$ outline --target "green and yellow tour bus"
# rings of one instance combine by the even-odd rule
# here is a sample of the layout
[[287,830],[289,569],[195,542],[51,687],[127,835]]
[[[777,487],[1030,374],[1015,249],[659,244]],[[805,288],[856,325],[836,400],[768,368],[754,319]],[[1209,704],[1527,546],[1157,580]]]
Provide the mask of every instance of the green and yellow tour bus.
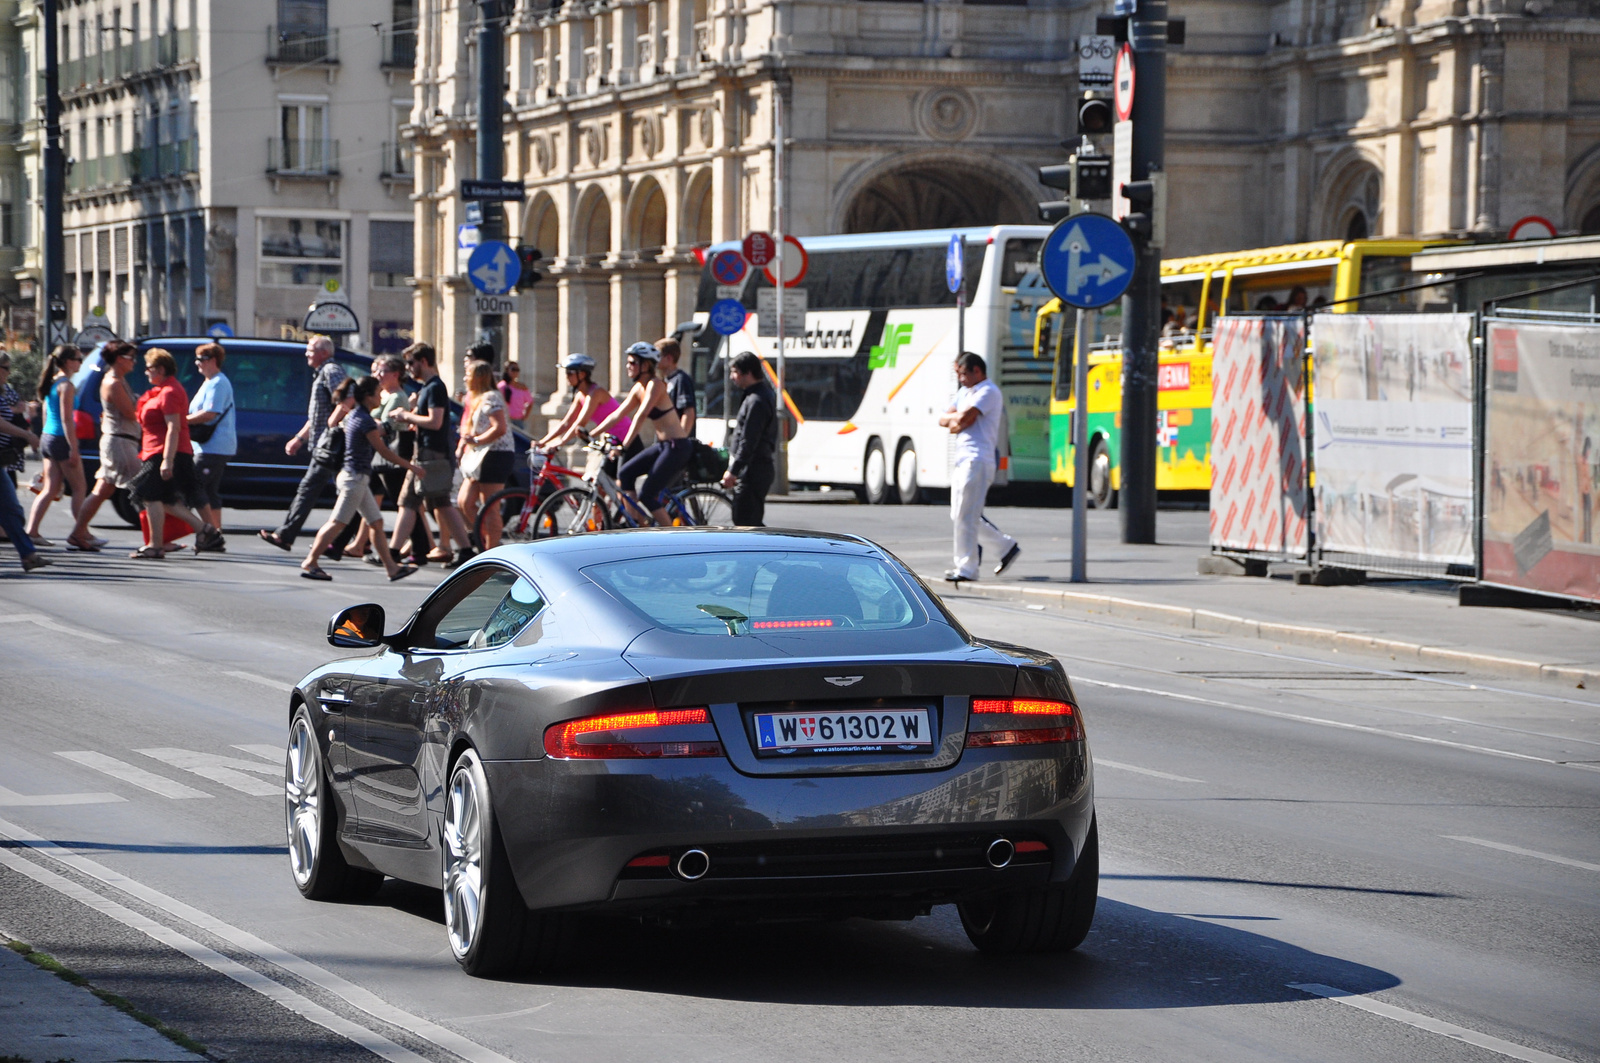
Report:
[[[1231,313],[1289,311],[1333,303],[1332,311],[1419,309],[1423,303],[1417,292],[1344,303],[1355,296],[1408,286],[1413,282],[1409,257],[1434,243],[1399,239],[1367,239],[1348,241],[1325,241],[1164,260],[1161,269],[1163,323],[1159,364],[1157,490],[1209,490],[1211,483],[1212,325],[1217,317]],[[1121,310],[1117,303],[1099,311],[1088,344],[1089,505],[1113,509],[1120,488],[1121,352]],[[1041,307],[1035,319],[1034,358],[1053,360],[1050,413],[1050,480],[1070,485],[1075,481],[1070,427],[1077,400],[1072,393],[1076,312],[1054,298]]]

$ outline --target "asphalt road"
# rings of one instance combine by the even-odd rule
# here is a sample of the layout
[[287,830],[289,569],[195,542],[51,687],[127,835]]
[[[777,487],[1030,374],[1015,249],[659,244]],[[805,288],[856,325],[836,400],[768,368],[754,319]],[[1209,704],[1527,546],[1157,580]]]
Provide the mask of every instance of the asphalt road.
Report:
[[[975,633],[1053,651],[1075,677],[1095,758],[1103,873],[1099,917],[1085,946],[1070,956],[1017,960],[983,959],[968,945],[951,908],[910,923],[785,924],[718,931],[618,927],[595,932],[578,967],[554,982],[488,982],[463,977],[448,954],[438,893],[391,882],[368,905],[315,905],[298,897],[284,859],[279,764],[289,682],[333,653],[322,638],[327,616],[340,605],[370,599],[403,616],[441,576],[437,568],[396,586],[368,566],[336,565],[332,585],[296,579],[294,559],[231,533],[231,554],[153,563],[66,555],[47,578],[0,578],[0,712],[8,738],[1,749],[0,932],[29,942],[230,1059],[553,1060],[971,1060],[1600,1060],[1600,815],[1600,699],[1592,693],[1450,673],[1398,672],[1375,660],[968,600],[959,613]],[[890,519],[810,506],[795,524]]]

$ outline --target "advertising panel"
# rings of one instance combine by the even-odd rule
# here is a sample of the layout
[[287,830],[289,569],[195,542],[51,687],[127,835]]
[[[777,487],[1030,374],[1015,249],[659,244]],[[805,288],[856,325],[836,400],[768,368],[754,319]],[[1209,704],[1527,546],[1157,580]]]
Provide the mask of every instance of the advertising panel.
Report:
[[1600,478],[1600,326],[1486,322],[1487,402],[1485,426],[1483,580],[1494,583],[1591,600],[1600,600],[1600,554],[1595,527],[1600,506],[1594,486]]
[[1316,314],[1311,327],[1313,352],[1317,545],[1322,551],[1445,565],[1473,565],[1473,445],[1472,314]]
[[1240,550],[1286,558],[1305,558],[1308,541],[1305,428],[1304,334],[1301,318],[1228,316],[1217,319],[1214,334],[1212,425],[1212,485],[1209,540],[1213,549]]

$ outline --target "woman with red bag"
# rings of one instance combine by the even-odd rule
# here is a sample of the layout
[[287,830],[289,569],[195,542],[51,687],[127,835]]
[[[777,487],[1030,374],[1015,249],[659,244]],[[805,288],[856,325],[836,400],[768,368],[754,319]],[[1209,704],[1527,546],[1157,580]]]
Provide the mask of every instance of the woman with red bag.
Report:
[[139,398],[136,413],[141,432],[140,458],[143,463],[129,490],[134,501],[143,504],[149,527],[149,542],[129,555],[132,559],[163,560],[166,519],[168,511],[198,530],[196,542],[197,553],[220,536],[220,531],[193,512],[204,504],[204,494],[197,479],[188,423],[188,395],[177,378],[176,361],[168,351],[153,347],[145,352],[146,373],[152,387]]
[[[43,482],[33,504],[26,531],[35,545],[41,547],[54,545],[40,534],[40,526],[43,518],[65,483],[71,494],[71,507],[74,518],[79,513],[88,491],[80,453],[74,414],[75,389],[71,378],[83,361],[83,353],[75,346],[63,345],[56,348],[45,363],[36,393],[43,406],[43,429],[39,446],[44,458]],[[94,540],[96,550],[103,540]]]

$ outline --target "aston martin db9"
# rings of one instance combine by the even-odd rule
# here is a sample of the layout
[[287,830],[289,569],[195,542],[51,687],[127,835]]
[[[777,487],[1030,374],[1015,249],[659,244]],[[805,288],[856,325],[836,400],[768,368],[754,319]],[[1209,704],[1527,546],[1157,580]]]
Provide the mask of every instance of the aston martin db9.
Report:
[[1096,907],[1098,856],[1090,756],[1078,704],[1060,663],[1043,653],[973,637],[899,560],[861,537],[768,530],[669,529],[590,534],[495,549],[457,570],[392,634],[379,605],[354,605],[332,617],[330,643],[363,651],[313,670],[293,691],[286,772],[286,820],[292,876],[307,899],[330,900],[371,895],[385,875],[442,889],[450,947],[466,972],[485,976],[551,962],[586,914],[740,920],[857,916],[906,920],[952,902],[976,947],[997,954],[1074,949],[1086,936]]

